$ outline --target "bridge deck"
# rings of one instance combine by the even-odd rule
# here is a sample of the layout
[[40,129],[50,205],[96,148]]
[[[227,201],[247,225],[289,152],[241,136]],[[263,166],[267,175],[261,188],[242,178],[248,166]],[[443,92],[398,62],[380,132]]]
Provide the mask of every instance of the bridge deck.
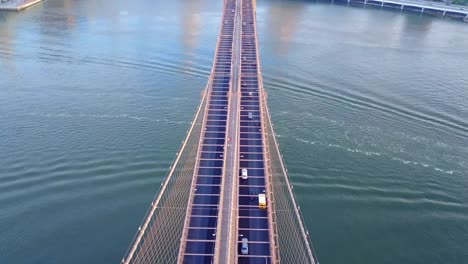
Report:
[[[158,197],[154,201],[147,216],[123,262],[130,263],[278,263],[315,263],[308,237],[292,192],[273,132],[263,85],[256,29],[255,0],[225,0],[222,21],[212,70],[204,97],[192,127]],[[266,196],[266,207],[259,207],[259,193]],[[248,239],[248,253],[241,249],[244,238]],[[278,239],[278,234],[282,234],[283,239]],[[247,169],[247,177],[242,173]]]

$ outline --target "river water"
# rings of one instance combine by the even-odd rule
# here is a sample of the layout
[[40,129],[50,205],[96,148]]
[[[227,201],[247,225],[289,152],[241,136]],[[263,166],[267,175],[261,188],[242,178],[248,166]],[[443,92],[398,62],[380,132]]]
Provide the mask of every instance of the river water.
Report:
[[[468,263],[468,26],[460,22],[384,10],[333,5],[323,2],[259,0],[257,12],[264,81],[279,142],[320,263],[339,264],[407,263],[411,264]],[[171,163],[191,122],[210,71],[219,27],[222,1],[206,0],[181,1],[117,0],[76,1],[68,0],[48,0],[19,13],[0,13],[0,263],[119,263]]]

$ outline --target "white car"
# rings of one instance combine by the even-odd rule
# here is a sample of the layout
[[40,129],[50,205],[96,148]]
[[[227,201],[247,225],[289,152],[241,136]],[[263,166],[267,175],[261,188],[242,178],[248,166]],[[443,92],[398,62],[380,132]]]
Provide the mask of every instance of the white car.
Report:
[[242,238],[241,253],[241,254],[246,255],[250,254],[249,253],[248,243],[248,239],[246,238]]
[[244,179],[248,179],[248,170],[244,168],[243,170],[242,168],[241,178]]

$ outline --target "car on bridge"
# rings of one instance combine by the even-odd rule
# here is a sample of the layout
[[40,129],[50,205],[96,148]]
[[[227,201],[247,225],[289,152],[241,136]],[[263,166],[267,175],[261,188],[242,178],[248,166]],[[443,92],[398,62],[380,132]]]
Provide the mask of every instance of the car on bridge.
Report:
[[266,199],[266,195],[262,193],[263,194],[258,194],[259,204],[259,208],[262,209],[266,209],[267,207]]
[[248,243],[248,239],[246,238],[242,238],[241,250],[241,254],[246,255],[250,254],[249,253]]
[[241,177],[241,178],[245,180],[248,179],[248,170],[244,168],[243,170],[242,168]]

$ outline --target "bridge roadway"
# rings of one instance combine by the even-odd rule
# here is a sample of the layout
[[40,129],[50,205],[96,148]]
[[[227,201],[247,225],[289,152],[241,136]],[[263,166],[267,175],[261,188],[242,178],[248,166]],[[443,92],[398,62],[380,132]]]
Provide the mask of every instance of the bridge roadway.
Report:
[[231,87],[231,77],[234,22],[234,14],[231,10],[235,10],[235,0],[226,0],[223,12],[223,17],[217,45],[213,67],[207,89],[207,107],[205,111],[196,164],[194,171],[187,212],[179,252],[178,263],[213,263],[214,259],[216,238],[222,186],[221,184],[227,182],[224,168],[226,161],[226,141],[227,118],[229,102],[228,98]]
[[263,193],[269,197],[267,170],[265,160],[268,156],[266,150],[264,136],[263,108],[261,104],[262,88],[258,79],[262,78],[259,69],[259,56],[257,44],[256,25],[254,10],[252,0],[242,0],[242,7],[241,65],[241,106],[240,113],[239,168],[248,168],[249,176],[247,180],[240,179],[238,186],[238,221],[237,225],[238,241],[238,247],[241,247],[241,239],[245,237],[249,239],[249,255],[237,254],[237,263],[272,263],[274,259],[272,247],[273,241],[270,209],[260,209],[258,205],[258,194]]
[[[122,260],[122,264],[191,263],[299,263],[316,263],[308,232],[304,227],[299,207],[295,201],[294,195],[275,136],[270,118],[262,79],[256,29],[255,0],[224,0],[223,14],[211,73],[200,106],[179,152],[157,196],[153,201],[129,249]],[[260,208],[259,194],[266,196],[266,205]],[[242,239],[248,239],[248,252],[242,249]],[[243,177],[243,170],[247,170],[247,177]]]
[[[259,57],[257,49],[254,8],[252,0],[226,0],[223,12],[223,17],[212,70],[207,91],[208,99],[197,158],[197,163],[194,174],[178,259],[178,263],[274,263],[271,217],[268,209],[259,209],[258,194],[263,193],[269,198],[268,182],[264,160],[266,156],[263,128],[259,80],[261,76],[259,70]],[[249,239],[249,254],[242,254],[240,249],[243,237]],[[248,179],[241,179],[241,169],[248,169]]]

